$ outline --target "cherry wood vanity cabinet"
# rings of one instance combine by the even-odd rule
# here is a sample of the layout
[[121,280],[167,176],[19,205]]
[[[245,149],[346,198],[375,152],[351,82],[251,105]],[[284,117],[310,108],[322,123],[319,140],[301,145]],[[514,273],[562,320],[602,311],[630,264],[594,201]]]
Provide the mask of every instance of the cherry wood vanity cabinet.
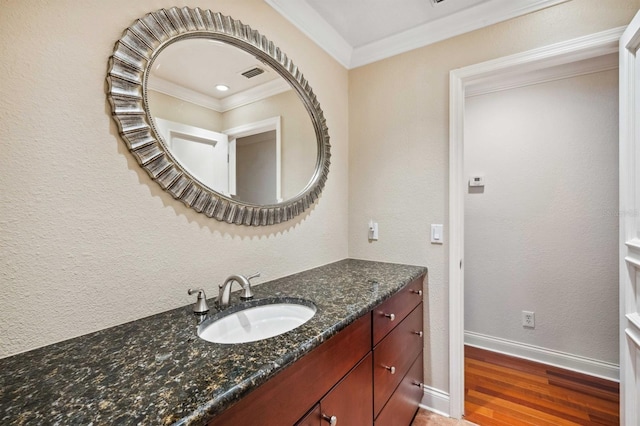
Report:
[[350,425],[373,425],[373,415],[372,411],[373,395],[371,378],[372,356],[370,353],[314,407],[296,426]]
[[256,426],[272,426],[293,425],[300,419],[357,365],[371,351],[371,315],[366,314],[314,349],[209,422],[208,426]]
[[209,422],[209,426],[232,425],[236,426],[273,425],[319,426],[334,425],[361,426],[371,425],[408,426],[414,417],[422,397],[423,368],[422,364],[423,328],[423,275],[409,283],[390,298],[320,345]]
[[392,297],[373,310],[373,377],[375,426],[384,426],[409,425],[416,413],[422,397],[423,370],[422,365],[424,340],[423,323],[423,297],[422,277],[410,283]]

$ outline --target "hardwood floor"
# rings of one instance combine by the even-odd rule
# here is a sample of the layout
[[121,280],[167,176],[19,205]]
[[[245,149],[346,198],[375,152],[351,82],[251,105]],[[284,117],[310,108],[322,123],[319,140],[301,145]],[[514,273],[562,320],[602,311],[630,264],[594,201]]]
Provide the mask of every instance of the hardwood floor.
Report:
[[549,425],[619,425],[619,384],[617,383],[546,365],[466,346],[465,351],[465,419],[482,426]]

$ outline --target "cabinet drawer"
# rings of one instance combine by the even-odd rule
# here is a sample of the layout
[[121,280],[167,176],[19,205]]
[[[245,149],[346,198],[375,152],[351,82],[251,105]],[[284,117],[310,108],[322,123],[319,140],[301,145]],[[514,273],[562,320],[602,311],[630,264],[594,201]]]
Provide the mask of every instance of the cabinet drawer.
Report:
[[375,426],[409,426],[415,415],[423,396],[423,391],[420,385],[423,381],[423,354],[420,352],[407,374],[403,379],[375,421]]
[[373,310],[373,344],[376,345],[414,309],[422,300],[424,274],[411,282],[389,299],[384,302]]
[[421,302],[396,328],[375,347],[373,352],[374,356],[373,374],[374,386],[374,415],[377,416],[380,411],[405,375],[423,347],[423,311],[423,306]]
[[369,315],[365,315],[265,383],[209,422],[209,426],[223,425],[246,426],[292,425],[297,421],[315,404],[370,351],[371,333],[371,319]]

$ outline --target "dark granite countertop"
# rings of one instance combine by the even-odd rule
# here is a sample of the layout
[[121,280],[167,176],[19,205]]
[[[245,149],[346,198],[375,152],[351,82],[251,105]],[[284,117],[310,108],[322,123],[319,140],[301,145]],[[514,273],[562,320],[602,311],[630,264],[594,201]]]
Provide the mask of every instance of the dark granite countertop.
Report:
[[[236,345],[225,345],[206,342],[196,336],[196,323],[190,305],[0,360],[0,424],[90,424],[95,425],[110,424],[181,425],[202,424],[357,319],[412,280],[426,272],[424,267],[348,259],[254,286],[255,298],[288,296],[311,300],[317,305],[317,313],[311,320],[294,330],[266,340]],[[240,303],[236,292],[232,297],[232,304]]]

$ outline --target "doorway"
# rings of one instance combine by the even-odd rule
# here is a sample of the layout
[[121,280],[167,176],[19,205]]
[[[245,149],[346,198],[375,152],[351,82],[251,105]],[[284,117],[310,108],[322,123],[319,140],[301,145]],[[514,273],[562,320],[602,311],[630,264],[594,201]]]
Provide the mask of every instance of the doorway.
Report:
[[[465,98],[475,90],[486,90],[491,87],[497,90],[504,89],[510,84],[522,85],[523,81],[516,81],[532,75],[544,78],[546,73],[550,73],[547,78],[552,79],[551,73],[588,59],[603,58],[618,51],[618,41],[623,29],[619,28],[552,46],[452,71],[450,78],[451,93],[450,98],[450,211],[449,291],[450,303],[449,316],[450,340],[450,416],[460,418],[464,412],[464,283],[465,261],[464,257],[465,229],[464,215],[465,195],[468,191],[468,177],[465,173],[464,165],[464,140]],[[615,210],[617,206],[610,206]]]
[[257,122],[247,123],[241,126],[227,129],[222,132],[229,138],[229,185],[231,194],[249,203],[265,205],[275,204],[282,201],[282,155],[281,116],[277,116]]

